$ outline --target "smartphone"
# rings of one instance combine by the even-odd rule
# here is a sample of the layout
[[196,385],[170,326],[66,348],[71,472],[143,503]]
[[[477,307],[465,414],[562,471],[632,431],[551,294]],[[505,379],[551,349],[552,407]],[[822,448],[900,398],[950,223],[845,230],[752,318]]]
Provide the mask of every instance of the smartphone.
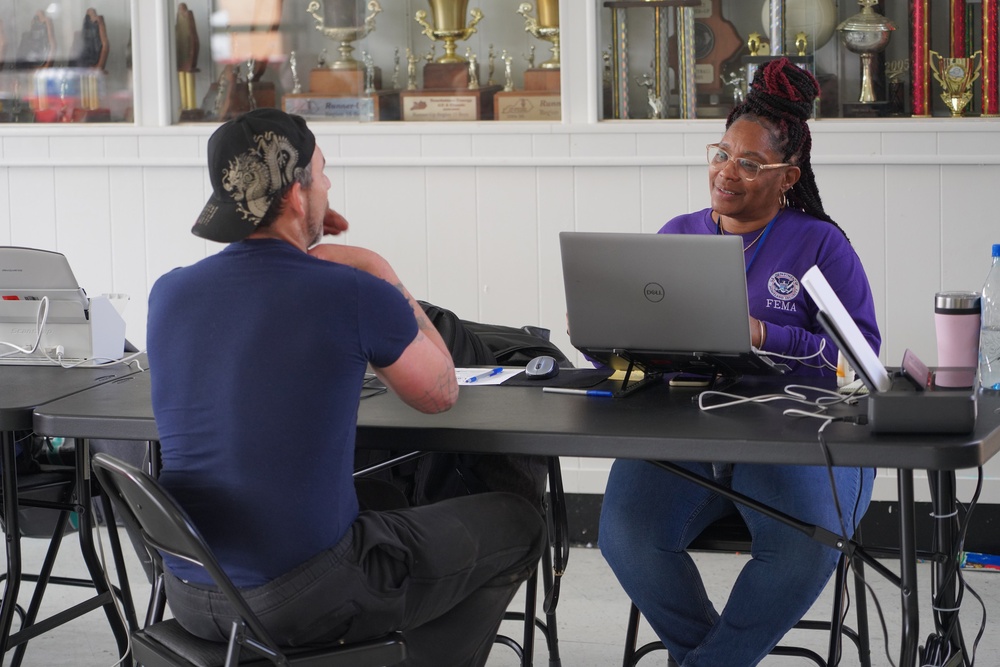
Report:
[[668,381],[669,387],[686,387],[701,388],[710,386],[713,380],[713,376],[708,376],[690,373],[679,373]]

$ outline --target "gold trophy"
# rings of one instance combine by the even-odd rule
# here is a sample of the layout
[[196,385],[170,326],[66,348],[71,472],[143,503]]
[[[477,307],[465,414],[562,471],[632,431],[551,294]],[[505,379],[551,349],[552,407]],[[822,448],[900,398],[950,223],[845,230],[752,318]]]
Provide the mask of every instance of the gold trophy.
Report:
[[837,29],[847,49],[853,53],[860,55],[862,63],[862,71],[861,92],[858,106],[845,105],[845,115],[884,115],[879,108],[888,106],[883,102],[877,101],[874,91],[874,56],[884,50],[888,44],[891,34],[896,28],[894,23],[872,9],[879,0],[858,0],[858,4],[862,6],[862,11],[841,23]]
[[472,19],[470,23],[466,25],[465,15],[469,0],[429,0],[433,17],[433,27],[427,21],[427,12],[423,10],[416,11],[415,20],[424,28],[423,34],[427,35],[430,39],[444,41],[445,53],[435,61],[439,63],[465,63],[465,59],[456,54],[456,41],[468,39],[476,30],[475,26],[484,18],[480,9],[474,9],[469,12]]
[[[952,117],[962,117],[965,108],[973,98],[972,85],[979,77],[982,64],[982,51],[977,51],[970,57],[944,57],[935,51],[931,50],[930,66],[934,73],[935,78],[942,86],[944,90],[940,96],[951,112]],[[980,59],[973,70],[973,64],[978,55]]]
[[[312,0],[306,10],[317,22],[317,29],[327,37],[339,43],[340,58],[325,65],[332,70],[361,70],[364,66],[351,55],[354,49],[352,42],[365,37],[375,29],[375,16],[382,11],[377,0],[370,0],[367,4],[368,15],[362,17],[359,6],[361,0],[323,0],[324,13],[320,14],[321,3],[316,0]],[[329,15],[333,25],[327,27],[326,20]]]
[[529,16],[533,6],[527,2],[521,3],[516,12],[525,19],[525,30],[537,38],[550,42],[552,57],[538,66],[539,69],[560,69],[560,54],[559,5],[558,0],[539,0],[538,5],[537,18]]
[[506,80],[503,91],[497,93],[494,99],[494,118],[498,120],[561,120],[561,94],[559,6],[558,0],[537,0],[537,18],[530,16],[534,6],[528,2],[520,3],[516,12],[525,19],[525,30],[535,37],[551,43],[551,58],[537,66],[533,64],[535,46],[531,45],[531,54],[528,60],[528,66],[523,75],[523,90],[514,90],[509,58],[505,51],[504,61]]

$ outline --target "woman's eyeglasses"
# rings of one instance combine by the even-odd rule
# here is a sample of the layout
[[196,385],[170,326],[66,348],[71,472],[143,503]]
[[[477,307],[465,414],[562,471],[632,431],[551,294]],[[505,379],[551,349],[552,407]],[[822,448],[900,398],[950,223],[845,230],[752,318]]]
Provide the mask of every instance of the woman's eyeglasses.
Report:
[[709,165],[721,169],[729,162],[734,163],[738,174],[743,180],[752,181],[757,177],[762,170],[772,169],[790,166],[790,163],[761,164],[753,160],[745,158],[736,158],[728,153],[717,144],[707,144],[707,160]]

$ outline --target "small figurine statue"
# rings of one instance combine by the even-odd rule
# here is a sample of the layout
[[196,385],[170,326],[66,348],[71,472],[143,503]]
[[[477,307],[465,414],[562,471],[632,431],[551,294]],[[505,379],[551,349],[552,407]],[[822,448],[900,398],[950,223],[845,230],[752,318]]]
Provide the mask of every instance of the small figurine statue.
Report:
[[798,56],[806,56],[806,53],[808,45],[808,35],[804,32],[797,32],[795,36],[795,45]]
[[370,95],[376,93],[375,84],[375,71],[374,60],[370,53],[366,51],[362,51],[362,60],[365,66],[365,75],[364,77],[365,87],[364,91],[366,95]]
[[663,118],[663,113],[664,109],[663,102],[657,95],[655,89],[655,83],[652,75],[647,72],[640,77],[636,77],[636,82],[647,91],[647,99],[650,110],[648,118],[653,119],[658,119]]
[[406,53],[407,65],[407,90],[417,90],[417,72],[416,65],[420,57],[417,57],[408,46]]
[[719,76],[724,85],[732,87],[733,102],[734,106],[741,104],[744,100],[745,95],[744,90],[745,79],[742,72],[738,70],[730,73],[728,79],[723,76]]
[[529,70],[535,67],[535,45],[530,45],[529,54],[525,55],[523,54],[527,62]]
[[506,49],[504,49],[501,54],[501,59],[504,63],[505,81],[503,90],[507,92],[513,91],[514,87],[512,69],[513,56],[509,55]]
[[252,110],[256,109],[256,102],[254,90],[254,83],[256,64],[255,59],[251,58],[246,61],[245,66],[246,70],[247,90],[249,109]]
[[320,53],[317,57],[317,61],[316,68],[321,70],[327,66],[327,49],[323,48]]
[[298,75],[297,60],[296,52],[293,49],[290,53],[289,61],[289,65],[292,78],[292,94],[300,94],[302,89],[301,82]]
[[393,60],[394,66],[392,80],[392,90],[399,90],[400,65],[400,52],[398,46],[394,50],[394,55]]
[[488,76],[487,85],[492,87],[496,83],[494,78],[495,68],[495,58],[494,45],[489,43],[488,58]]
[[475,90],[479,89],[478,68],[477,54],[471,54],[467,56],[468,62],[469,82],[467,87],[471,90]]

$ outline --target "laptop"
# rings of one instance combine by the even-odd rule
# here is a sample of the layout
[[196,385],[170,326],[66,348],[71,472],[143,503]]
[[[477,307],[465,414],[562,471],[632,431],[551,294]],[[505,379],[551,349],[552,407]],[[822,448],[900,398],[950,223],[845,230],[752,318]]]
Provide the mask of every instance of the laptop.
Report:
[[626,369],[633,364],[647,373],[678,372],[728,376],[777,374],[787,369],[752,350],[742,238],[733,236],[628,233],[561,232],[560,243],[570,339],[572,344],[587,356],[615,369]]

